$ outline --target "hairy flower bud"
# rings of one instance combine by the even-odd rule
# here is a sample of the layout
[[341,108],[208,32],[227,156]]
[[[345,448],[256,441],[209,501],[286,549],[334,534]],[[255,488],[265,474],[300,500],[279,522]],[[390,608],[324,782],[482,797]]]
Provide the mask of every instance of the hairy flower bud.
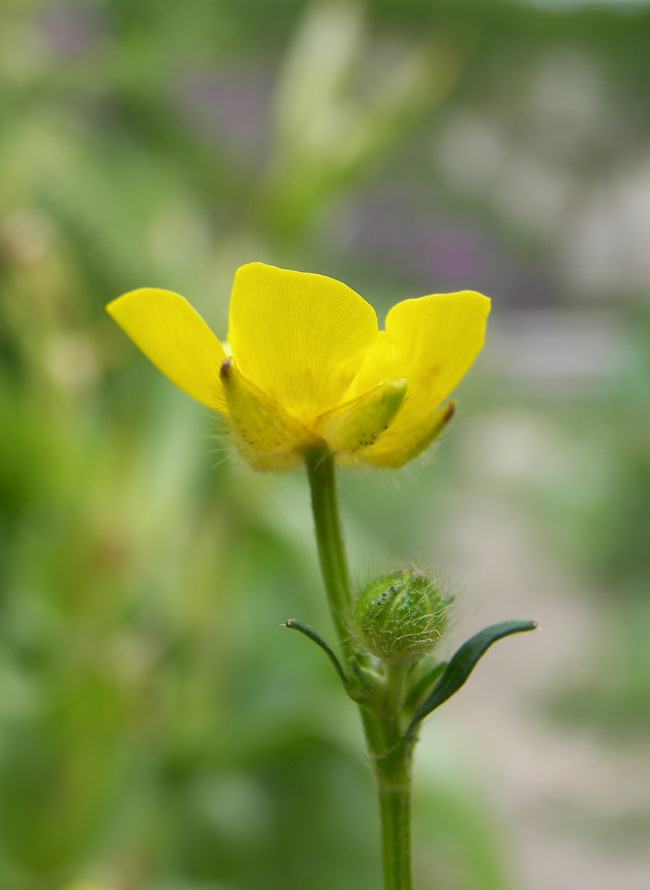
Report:
[[387,664],[408,666],[418,661],[435,647],[445,630],[450,599],[442,594],[436,583],[429,580],[416,569],[390,573],[373,581],[360,594],[355,611],[355,622],[359,635],[369,651]]

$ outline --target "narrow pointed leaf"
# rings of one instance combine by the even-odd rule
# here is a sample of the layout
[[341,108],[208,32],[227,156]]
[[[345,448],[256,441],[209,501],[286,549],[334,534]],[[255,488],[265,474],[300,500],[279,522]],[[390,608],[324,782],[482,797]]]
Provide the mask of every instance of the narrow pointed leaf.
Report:
[[315,643],[326,653],[340,677],[347,691],[349,684],[344,671],[337,657],[329,645],[308,625],[296,619],[290,619],[285,622],[286,628],[297,630]]
[[424,697],[426,692],[432,689],[437,682],[447,666],[447,662],[444,661],[437,664],[422,676],[409,692],[405,701],[405,707],[409,709],[415,708],[420,700]]
[[435,688],[417,711],[411,726],[413,727],[446,701],[462,687],[480,659],[494,642],[512,634],[534,630],[538,626],[536,621],[507,621],[489,627],[479,632],[459,648],[450,661]]

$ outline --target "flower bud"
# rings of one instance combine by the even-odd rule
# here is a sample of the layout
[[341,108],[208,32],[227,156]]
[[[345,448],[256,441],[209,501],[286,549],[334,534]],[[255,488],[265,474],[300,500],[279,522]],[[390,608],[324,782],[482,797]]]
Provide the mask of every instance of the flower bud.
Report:
[[373,581],[360,593],[355,610],[355,622],[362,641],[371,652],[387,664],[409,666],[418,661],[435,647],[445,630],[450,599],[441,593],[436,583],[429,580],[416,569],[390,573]]

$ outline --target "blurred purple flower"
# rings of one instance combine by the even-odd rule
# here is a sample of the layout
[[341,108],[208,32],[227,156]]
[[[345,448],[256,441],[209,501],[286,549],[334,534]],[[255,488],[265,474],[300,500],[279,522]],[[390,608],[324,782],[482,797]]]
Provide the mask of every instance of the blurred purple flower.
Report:
[[524,266],[478,218],[456,213],[447,215],[441,210],[435,211],[422,206],[422,196],[403,188],[382,188],[362,195],[333,221],[332,229],[341,249],[367,259],[390,275],[411,282],[416,290],[454,291],[469,288],[494,295],[503,303],[521,306],[539,306],[553,301],[554,288],[546,273],[535,265]]
[[63,58],[79,58],[93,51],[103,40],[108,30],[107,19],[100,9],[76,3],[55,5],[39,12],[35,21],[36,30],[48,50],[55,56]]
[[208,141],[219,145],[250,162],[259,162],[265,157],[269,135],[269,117],[268,112],[270,93],[269,79],[264,72],[247,70],[238,71],[211,71],[184,73],[176,81],[173,100],[181,117],[192,130]]

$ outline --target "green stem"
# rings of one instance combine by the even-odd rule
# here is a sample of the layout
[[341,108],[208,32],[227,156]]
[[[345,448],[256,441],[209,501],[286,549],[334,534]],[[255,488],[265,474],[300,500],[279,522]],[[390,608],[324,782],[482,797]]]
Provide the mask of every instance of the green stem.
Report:
[[325,447],[312,449],[306,453],[306,463],[311,492],[312,508],[321,570],[332,616],[340,641],[347,653],[350,649],[350,637],[346,619],[351,607],[351,598],[348,566],[339,515],[335,473],[334,457]]
[[380,806],[384,879],[384,890],[412,890],[411,872],[411,841],[410,836],[411,782],[410,765],[411,751],[402,743],[375,762],[375,767]]
[[381,825],[384,880],[384,890],[412,890],[411,864],[411,837],[410,824],[412,779],[411,774],[413,739],[404,737],[399,717],[403,704],[404,668],[390,668],[387,677],[383,706],[372,710],[362,707],[361,712],[367,743],[373,766],[379,798]]
[[[373,705],[360,705],[360,711],[378,790],[381,823],[384,890],[412,890],[410,818],[412,740],[405,740],[400,719],[403,702],[404,668],[388,669],[382,694]],[[320,564],[332,616],[346,654],[350,659],[355,655],[348,625],[352,602],[348,569],[337,500],[334,457],[324,448],[314,448],[305,455],[311,491],[313,513]]]

